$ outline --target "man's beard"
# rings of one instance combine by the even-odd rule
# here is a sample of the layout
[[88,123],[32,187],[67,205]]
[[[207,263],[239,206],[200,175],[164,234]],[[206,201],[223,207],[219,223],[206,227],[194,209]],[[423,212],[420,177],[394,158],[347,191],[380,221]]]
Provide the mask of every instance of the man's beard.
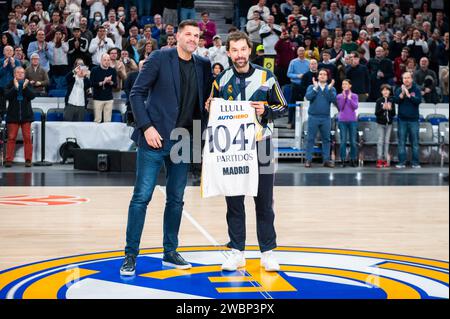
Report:
[[248,65],[249,61],[248,59],[241,59],[241,60],[233,62],[233,64],[235,67],[236,68],[242,68]]

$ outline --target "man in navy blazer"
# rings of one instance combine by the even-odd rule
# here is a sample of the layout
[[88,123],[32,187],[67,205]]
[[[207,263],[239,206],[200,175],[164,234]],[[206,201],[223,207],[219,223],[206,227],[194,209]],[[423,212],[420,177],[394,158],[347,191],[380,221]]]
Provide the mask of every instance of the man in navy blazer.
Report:
[[177,253],[179,228],[184,204],[183,200],[190,163],[186,162],[177,163],[171,159],[171,149],[179,141],[170,139],[171,132],[182,127],[192,133],[195,119],[205,123],[206,115],[204,108],[212,83],[211,66],[209,61],[193,54],[198,45],[200,30],[196,22],[192,20],[185,20],[179,26],[177,37],[177,47],[173,49],[154,51],[145,62],[130,92],[130,101],[136,124],[132,138],[138,145],[136,179],[133,196],[129,206],[125,253],[125,257],[120,271],[120,275],[131,276],[135,274],[136,262],[148,204],[151,199],[162,164],[166,166],[166,205],[164,213],[164,235],[163,244],[164,250],[163,265],[180,269],[188,269],[192,266]]

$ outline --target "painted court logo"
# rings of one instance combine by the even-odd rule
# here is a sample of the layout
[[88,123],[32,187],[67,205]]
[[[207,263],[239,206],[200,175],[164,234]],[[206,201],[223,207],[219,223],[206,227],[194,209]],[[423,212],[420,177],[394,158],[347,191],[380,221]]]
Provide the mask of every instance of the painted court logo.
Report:
[[25,195],[14,195],[12,196],[0,196],[0,206],[21,206],[25,207],[29,206],[33,207],[42,206],[62,206],[78,204],[85,203],[90,200],[86,198],[82,198],[78,196],[64,195],[45,195],[41,196]]
[[260,254],[256,246],[249,246],[246,251],[247,263],[245,269],[230,273],[221,271],[221,265],[229,251],[221,247],[184,247],[179,249],[183,256],[192,263],[193,268],[189,270],[179,270],[163,267],[161,263],[162,248],[144,249],[138,258],[136,276],[132,277],[120,277],[119,269],[124,256],[122,251],[91,254],[62,258],[19,267],[0,272],[0,298],[15,299],[55,298],[62,299],[109,298],[202,299],[206,298],[223,299],[281,299],[288,298],[309,299],[337,298],[390,299],[422,299],[449,298],[449,266],[448,262],[398,255],[361,251],[319,248],[285,247],[278,248],[275,253],[281,265],[281,271],[277,273],[267,273],[260,266]]

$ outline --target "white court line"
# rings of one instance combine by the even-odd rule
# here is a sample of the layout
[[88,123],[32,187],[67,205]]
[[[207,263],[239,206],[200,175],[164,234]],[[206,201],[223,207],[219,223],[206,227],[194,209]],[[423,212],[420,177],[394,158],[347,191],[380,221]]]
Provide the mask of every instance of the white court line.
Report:
[[[215,240],[211,234],[195,220],[189,212],[183,209],[182,213],[194,226],[212,245],[217,246],[222,246],[220,243]],[[157,185],[158,190],[161,191],[166,197],[166,192],[164,187]]]
[[[224,245],[222,245],[215,240],[204,227],[199,224],[189,212],[184,209],[183,210],[182,214],[189,220],[200,233],[204,235],[207,240],[213,245],[217,247],[221,247]],[[266,299],[273,299],[273,297],[266,291],[260,291],[260,294]],[[157,185],[157,188],[165,197],[166,195],[165,187],[158,185]],[[250,284],[254,287],[261,287],[258,282],[250,281]],[[226,258],[229,257],[229,253],[226,251],[221,250],[221,252]],[[238,271],[242,276],[246,276],[246,271],[237,269],[239,270]]]

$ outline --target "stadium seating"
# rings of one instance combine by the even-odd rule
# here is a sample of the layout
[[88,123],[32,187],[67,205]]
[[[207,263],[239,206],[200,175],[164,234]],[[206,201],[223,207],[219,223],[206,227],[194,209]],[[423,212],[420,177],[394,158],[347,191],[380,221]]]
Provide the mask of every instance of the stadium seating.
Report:
[[63,121],[64,119],[64,113],[63,109],[54,108],[47,110],[47,120],[48,122],[55,121]]

